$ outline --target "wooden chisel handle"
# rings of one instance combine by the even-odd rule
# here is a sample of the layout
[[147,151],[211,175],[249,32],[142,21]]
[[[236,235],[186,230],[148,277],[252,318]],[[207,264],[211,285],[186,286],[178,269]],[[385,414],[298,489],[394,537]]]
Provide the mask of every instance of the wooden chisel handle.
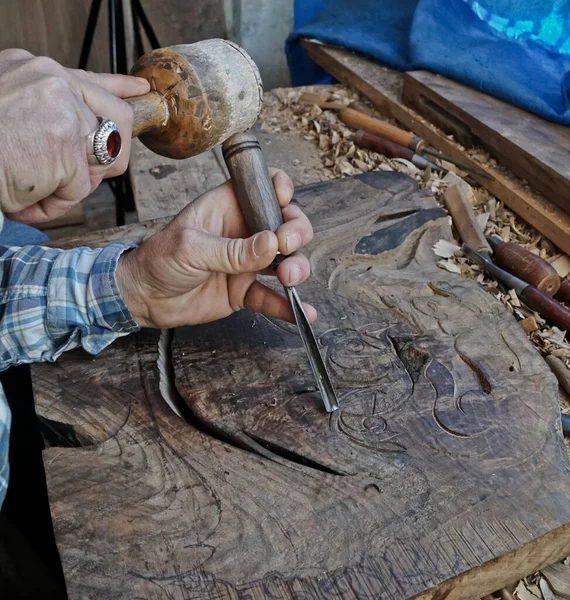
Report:
[[443,199],[447,209],[451,215],[455,226],[463,243],[479,251],[490,253],[491,249],[476,219],[476,217],[470,202],[460,186],[454,185],[446,190],[443,195]]
[[130,105],[133,110],[133,125],[132,136],[133,138],[150,131],[159,130],[165,126],[168,122],[170,117],[167,102],[165,97],[157,92],[153,91],[142,96],[131,98],[127,98],[126,102]]
[[222,145],[223,155],[235,189],[236,195],[247,225],[252,234],[265,230],[276,231],[283,223],[282,214],[268,169],[266,162],[263,156],[259,142],[253,134],[246,132],[233,135]]
[[416,152],[420,150],[424,141],[420,138],[399,128],[350,108],[345,108],[339,111],[339,117],[346,125],[355,129],[362,129],[366,131],[386,138],[403,146],[411,149]]
[[415,153],[410,149],[387,139],[366,132],[362,130],[358,130],[355,136],[355,143],[359,146],[373,151],[382,154],[387,157],[392,158],[401,158],[412,162]]
[[570,332],[570,312],[559,303],[534,287],[529,284],[519,295],[520,299],[530,308],[539,313],[549,324],[557,326],[560,329]]
[[558,290],[556,295],[560,298],[566,301],[570,301],[570,281],[568,280],[563,280]]
[[511,242],[504,242],[495,236],[491,236],[489,240],[494,252],[494,256],[496,264],[508,272],[512,274],[535,287],[539,290],[552,297],[559,290],[561,281],[559,276],[553,266],[545,260],[533,254],[521,246]]

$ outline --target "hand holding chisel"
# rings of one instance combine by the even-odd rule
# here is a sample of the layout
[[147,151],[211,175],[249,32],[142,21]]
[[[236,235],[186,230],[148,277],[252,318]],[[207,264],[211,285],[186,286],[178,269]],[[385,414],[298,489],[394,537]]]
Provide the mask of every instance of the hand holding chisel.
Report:
[[[268,169],[258,141],[252,133],[247,133],[233,135],[223,144],[223,155],[232,180],[238,201],[247,225],[252,233],[267,230],[275,232],[283,223],[282,215]],[[305,349],[327,412],[332,412],[338,409],[337,399],[309,322],[295,287],[286,287],[285,290],[293,311]]]

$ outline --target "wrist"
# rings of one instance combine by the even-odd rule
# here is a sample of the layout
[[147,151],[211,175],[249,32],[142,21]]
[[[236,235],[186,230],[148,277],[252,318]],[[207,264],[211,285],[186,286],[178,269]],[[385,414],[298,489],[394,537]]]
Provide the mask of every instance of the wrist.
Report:
[[151,325],[148,307],[144,299],[136,256],[137,248],[123,254],[120,258],[117,264],[116,275],[116,279],[120,294],[125,304],[138,325],[142,327],[151,327]]

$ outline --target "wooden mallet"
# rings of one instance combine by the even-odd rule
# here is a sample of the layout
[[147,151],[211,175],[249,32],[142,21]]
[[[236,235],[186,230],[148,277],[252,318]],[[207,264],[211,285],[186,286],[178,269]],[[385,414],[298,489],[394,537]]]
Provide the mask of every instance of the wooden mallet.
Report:
[[142,77],[150,82],[151,92],[143,96],[127,99],[134,112],[133,137],[137,137],[155,153],[172,158],[181,159],[199,154],[227,140],[231,135],[245,131],[255,123],[261,109],[263,94],[261,78],[256,64],[243,49],[229,41],[220,39],[212,39],[191,44],[179,45],[152,51],[141,57],[131,69],[131,75]]

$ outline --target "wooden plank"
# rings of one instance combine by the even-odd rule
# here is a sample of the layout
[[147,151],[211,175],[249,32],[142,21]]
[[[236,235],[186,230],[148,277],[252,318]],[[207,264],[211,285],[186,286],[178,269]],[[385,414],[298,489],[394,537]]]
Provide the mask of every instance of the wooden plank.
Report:
[[225,176],[212,151],[207,152],[184,160],[175,160],[160,156],[150,151],[138,140],[133,140],[133,146],[130,172],[134,190],[136,210],[140,221],[175,215],[199,195],[225,182]]
[[431,125],[415,112],[401,102],[402,75],[363,57],[342,49],[325,45],[304,39],[302,43],[311,58],[318,63],[336,78],[345,84],[353,87],[370,99],[380,112],[398,121],[406,128],[427,140],[430,145],[456,159],[482,168],[495,178],[492,180],[474,175],[472,177],[526,221],[565,252],[570,254],[570,216],[556,205],[545,198],[523,186],[521,182],[511,177],[504,171],[473,162],[456,143]]
[[223,8],[223,0],[200,0],[189,3],[185,0],[143,0],[143,5],[149,20],[154,29],[161,46],[169,46],[177,44],[187,44],[206,39],[226,37],[226,29]]
[[[36,55],[48,56],[67,66],[76,68],[80,59],[81,46],[91,2],[87,0],[79,2],[75,0],[27,0],[19,2],[4,0],[0,5],[0,49],[13,48],[23,48]],[[109,51],[107,17],[107,3],[103,1],[88,66],[89,70],[105,72],[109,71]]]
[[568,200],[570,185],[570,128],[549,122],[507,103],[441,76],[425,71],[417,71],[404,74],[402,101],[446,132],[453,135],[456,140],[466,147],[481,146],[516,175],[527,181],[536,189],[567,212],[570,212]]
[[419,219],[406,238],[376,256],[354,253],[362,237],[385,236],[398,224],[436,205],[407,175],[379,172],[304,187],[296,192],[296,200],[313,221],[316,235],[308,250],[314,277],[299,292],[321,310],[315,329],[340,398],[341,412],[330,417],[323,412],[304,352],[293,327],[242,311],[221,322],[176,330],[172,348],[174,383],[191,410],[185,422],[173,414],[159,395],[156,339],[150,331],[119,342],[95,358],[73,352],[54,364],[33,365],[37,411],[53,445],[44,454],[54,525],[71,598],[159,598],[360,599],[449,598],[481,597],[570,553],[570,465],[560,430],[556,380],[511,315],[475,282],[438,269],[432,247],[439,238],[452,238],[448,218]]
[[127,243],[138,244],[162,229],[171,220],[170,216],[138,223],[110,228],[54,240],[54,241],[43,245],[50,247],[65,249],[69,249],[81,246],[95,248],[102,247],[113,241],[121,241]]

